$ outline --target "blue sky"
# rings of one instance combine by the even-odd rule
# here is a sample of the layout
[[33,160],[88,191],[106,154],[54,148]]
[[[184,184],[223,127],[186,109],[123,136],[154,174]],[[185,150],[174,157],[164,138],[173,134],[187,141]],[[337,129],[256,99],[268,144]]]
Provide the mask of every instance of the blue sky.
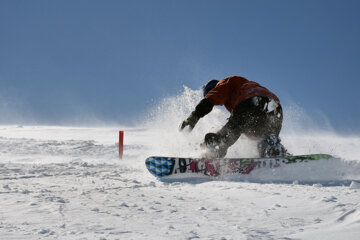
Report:
[[217,1],[205,0],[189,0],[175,1],[169,0],[75,1],[20,1],[0,0],[0,123],[35,121],[40,124],[59,124],[92,115],[100,119],[127,125],[142,116],[156,100],[180,93],[183,84],[197,90],[207,81],[214,78],[220,79],[232,75],[241,75],[264,85],[276,93],[285,106],[295,103],[310,113],[321,112],[329,119],[335,129],[360,132],[360,102],[359,98],[360,52],[360,1],[304,0],[300,1],[282,0]]

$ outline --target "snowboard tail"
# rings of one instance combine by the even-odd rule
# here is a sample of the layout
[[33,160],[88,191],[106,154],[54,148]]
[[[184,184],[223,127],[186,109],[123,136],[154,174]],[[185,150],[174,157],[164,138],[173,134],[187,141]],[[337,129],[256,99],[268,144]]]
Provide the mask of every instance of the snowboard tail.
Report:
[[330,155],[326,154],[313,154],[309,155],[304,155],[269,158],[232,158],[216,159],[194,158],[185,158],[165,157],[153,156],[146,159],[145,164],[150,173],[159,178],[168,177],[168,176],[179,177],[187,175],[198,176],[216,177],[225,174],[231,173],[248,174],[258,168],[276,168],[283,165],[301,162],[307,162],[313,160],[327,159],[334,158]]

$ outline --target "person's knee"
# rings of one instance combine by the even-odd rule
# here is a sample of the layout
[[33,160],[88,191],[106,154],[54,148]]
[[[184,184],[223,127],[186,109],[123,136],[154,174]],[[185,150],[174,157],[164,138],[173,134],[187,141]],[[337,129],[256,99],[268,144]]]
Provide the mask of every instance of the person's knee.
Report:
[[214,158],[224,158],[227,153],[228,146],[226,144],[226,139],[222,139],[224,138],[219,134],[213,133],[209,133],[205,135],[205,138],[204,143],[202,146],[206,148],[206,154],[204,155],[205,157]]
[[205,140],[204,140],[207,147],[216,147],[216,146],[220,145],[221,142],[221,138],[219,134],[213,133],[207,133],[205,136]]

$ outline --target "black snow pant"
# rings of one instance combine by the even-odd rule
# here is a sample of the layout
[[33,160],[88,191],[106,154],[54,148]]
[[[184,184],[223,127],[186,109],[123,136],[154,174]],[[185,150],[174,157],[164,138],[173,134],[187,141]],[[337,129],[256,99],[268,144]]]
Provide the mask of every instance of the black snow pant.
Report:
[[234,108],[228,121],[217,133],[208,133],[205,137],[205,145],[216,154],[212,157],[223,157],[227,154],[227,149],[237,141],[241,134],[245,134],[250,137],[256,138],[259,142],[258,146],[259,154],[262,158],[266,155],[264,152],[267,145],[263,143],[270,137],[280,144],[280,138],[278,138],[282,126],[283,114],[281,104],[268,97],[256,96],[248,99],[240,103]]

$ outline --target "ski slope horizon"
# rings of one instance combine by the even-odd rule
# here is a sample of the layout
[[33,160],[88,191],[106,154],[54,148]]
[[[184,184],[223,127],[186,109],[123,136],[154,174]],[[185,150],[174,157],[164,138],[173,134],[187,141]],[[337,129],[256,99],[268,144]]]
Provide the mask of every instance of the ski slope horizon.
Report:
[[[86,123],[80,124],[49,125],[31,124],[14,124],[0,125],[6,128],[10,127],[17,131],[25,133],[23,136],[15,134],[16,137],[27,137],[26,132],[20,130],[22,129],[33,128],[39,128],[60,129],[68,127],[71,129],[102,129],[106,132],[112,129],[114,135],[120,130],[125,130],[125,136],[127,136],[127,129],[131,132],[140,132],[142,131],[151,133],[153,155],[163,154],[167,155],[187,157],[197,157],[202,153],[198,146],[203,140],[205,134],[209,132],[214,132],[221,128],[226,122],[229,115],[225,108],[216,106],[211,113],[201,119],[197,125],[191,133],[178,131],[179,124],[192,112],[197,104],[202,98],[201,91],[192,89],[184,86],[184,90],[177,95],[165,98],[151,106],[146,113],[131,125],[121,124],[114,122],[106,122],[99,120],[91,124]],[[358,152],[352,147],[357,146],[360,136],[355,133],[350,134],[340,133],[336,131],[327,118],[321,113],[315,116],[310,116],[306,110],[295,104],[284,107],[284,118],[282,130],[280,134],[283,143],[291,154],[299,155],[301,154],[324,153],[348,160],[360,160],[360,151]],[[241,136],[239,140],[230,148],[226,157],[256,157],[257,153],[255,146],[256,142],[252,141],[244,136]],[[312,138],[323,142],[323,144],[311,145]],[[115,141],[113,137],[108,141]]]
[[[183,85],[183,89],[175,95],[166,97],[159,99],[152,99],[147,109],[139,111],[136,115],[132,115],[130,119],[124,117],[124,121],[118,118],[107,118],[87,107],[82,108],[80,104],[74,102],[73,107],[79,110],[77,113],[70,111],[71,117],[67,114],[58,121],[49,121],[38,116],[27,110],[25,105],[18,99],[5,97],[0,95],[0,110],[1,116],[0,121],[0,125],[35,126],[53,126],[86,127],[108,127],[116,126],[120,128],[142,128],[147,125],[149,120],[154,120],[153,116],[156,111],[160,115],[159,109],[165,109],[163,120],[168,116],[172,117],[177,112],[185,115],[181,117],[177,116],[177,121],[182,121],[201,99],[201,90],[193,89]],[[289,98],[285,101],[281,101],[284,109],[284,120],[283,131],[322,132],[335,133],[341,135],[360,135],[360,129],[354,129],[344,126],[335,126],[321,109],[306,109]],[[222,111],[225,115],[229,114],[224,107],[215,106],[215,112]],[[122,109],[113,109],[126,117],[127,112],[122,112]],[[189,99],[190,95],[194,99]]]

